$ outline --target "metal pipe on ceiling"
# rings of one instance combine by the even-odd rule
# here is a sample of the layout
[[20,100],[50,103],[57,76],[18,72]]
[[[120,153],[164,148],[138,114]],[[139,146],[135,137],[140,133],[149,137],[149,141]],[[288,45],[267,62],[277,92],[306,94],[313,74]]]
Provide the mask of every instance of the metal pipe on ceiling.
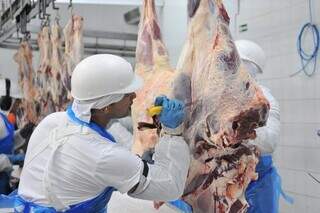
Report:
[[[126,6],[129,5],[136,6],[140,6],[142,5],[142,1],[140,0],[73,0],[73,4],[95,4],[112,5],[122,5]],[[160,7],[164,6],[165,1],[163,0],[155,0],[156,6],[160,6]],[[60,3],[69,3],[69,0],[58,0],[55,2]]]
[[[110,54],[114,54],[122,56],[131,57],[135,57],[135,47],[133,46],[126,46],[116,45],[102,44],[88,43],[84,43],[84,52],[87,54],[97,54],[101,53]],[[10,38],[0,44],[0,48],[13,49],[18,49],[20,45],[20,40],[16,38]],[[29,42],[33,50],[37,51],[39,50],[37,42],[35,39],[30,39]]]

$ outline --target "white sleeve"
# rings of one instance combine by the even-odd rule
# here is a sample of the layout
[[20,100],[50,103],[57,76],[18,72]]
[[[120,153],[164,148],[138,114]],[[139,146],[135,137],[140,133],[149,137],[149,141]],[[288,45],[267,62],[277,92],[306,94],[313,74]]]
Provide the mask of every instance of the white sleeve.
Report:
[[113,187],[122,193],[126,193],[138,183],[143,170],[143,163],[141,159],[119,144],[120,145],[114,145],[104,150],[101,150],[101,156],[96,168],[95,174],[95,178],[98,182],[101,187],[105,187],[109,186]]
[[0,172],[4,171],[8,171],[12,170],[12,165],[10,161],[6,155],[4,154],[0,154]]
[[189,149],[186,143],[182,137],[178,136],[164,135],[160,140],[155,149],[154,159],[155,163],[153,165],[149,165],[149,172],[145,180],[146,181],[140,180],[138,189],[133,192],[128,194],[133,197],[147,200],[168,201],[174,200],[179,198],[182,194],[184,189],[188,170],[190,162],[190,156]]
[[279,105],[275,98],[271,95],[270,91],[266,88],[262,87],[263,92],[270,104],[270,108],[269,115],[266,125],[266,126],[256,129],[257,136],[255,140],[253,140],[249,141],[249,143],[257,146],[260,150],[262,154],[272,154],[275,150],[277,144],[279,143],[280,139],[280,110]]
[[155,149],[155,165],[147,165],[148,171],[148,175],[144,177],[144,162],[137,156],[119,145],[107,150],[103,150],[102,158],[97,167],[95,178],[100,186],[112,186],[122,193],[126,193],[135,188],[137,189],[132,192],[128,193],[130,196],[147,200],[157,200],[166,201],[178,199],[182,195],[185,184],[190,161],[189,149],[182,137],[165,135],[166,136],[161,137],[159,142]]

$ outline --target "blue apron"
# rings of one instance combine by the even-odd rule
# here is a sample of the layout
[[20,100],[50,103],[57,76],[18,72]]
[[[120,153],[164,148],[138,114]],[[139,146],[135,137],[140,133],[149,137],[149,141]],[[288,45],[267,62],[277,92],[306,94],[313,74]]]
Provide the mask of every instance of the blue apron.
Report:
[[0,112],[0,115],[6,127],[8,134],[5,138],[1,139],[0,140],[0,154],[13,154],[14,145],[13,141],[14,135],[14,126],[9,122],[7,118],[4,114]]
[[[26,201],[15,192],[8,196],[1,195],[0,200],[0,208],[12,207],[14,206],[15,213],[59,213],[54,208],[50,207],[41,206],[31,202]],[[107,212],[106,206],[110,199],[112,194],[116,190],[112,187],[107,187],[103,192],[96,197],[90,200],[86,201],[70,206],[70,208],[62,212],[69,213],[102,213]],[[94,123],[87,123],[77,118],[70,107],[67,110],[67,114],[74,122],[92,129],[93,130],[103,137],[109,140],[114,143],[116,142],[113,136],[106,131],[105,129]]]
[[254,181],[250,183],[246,191],[246,199],[249,204],[249,208],[247,213],[278,213],[279,209],[279,199],[281,194],[287,202],[292,203],[293,199],[284,194],[281,188],[281,179],[277,172],[276,168],[273,166],[272,159],[270,155],[260,157],[259,162],[256,168],[256,172],[257,172],[259,176],[257,181]]

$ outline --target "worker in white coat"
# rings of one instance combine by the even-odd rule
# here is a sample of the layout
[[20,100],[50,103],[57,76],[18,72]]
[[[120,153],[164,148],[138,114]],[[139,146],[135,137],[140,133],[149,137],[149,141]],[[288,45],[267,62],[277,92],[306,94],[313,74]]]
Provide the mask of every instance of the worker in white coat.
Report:
[[118,144],[112,135],[105,128],[110,120],[127,116],[135,96],[135,91],[142,87],[143,83],[140,77],[135,74],[130,64],[121,57],[107,54],[101,54],[88,57],[80,62],[73,71],[71,82],[71,91],[74,101],[67,111],[54,113],[46,117],[37,127],[31,136],[22,173],[18,191],[18,195],[9,197],[8,202],[13,198],[16,212],[69,212],[82,212],[91,213],[106,212],[106,206],[114,190],[126,193],[133,197],[149,200],[174,200],[182,195],[189,165],[189,148],[181,136],[184,117],[184,104],[177,100],[170,100],[163,96],[156,98],[155,105],[164,107],[159,117],[162,126],[162,132],[155,153],[155,165],[149,165],[127,149]]
[[[252,182],[248,187],[246,193],[246,197],[250,206],[248,212],[249,213],[277,213],[279,206],[279,199],[281,192],[281,181],[276,169],[273,165],[272,160],[272,155],[274,152],[276,147],[280,140],[280,111],[278,102],[272,95],[269,89],[261,85],[259,85],[264,95],[270,103],[270,107],[269,116],[266,125],[263,127],[256,129],[257,138],[248,142],[251,144],[257,146],[261,154],[256,170],[259,176],[257,181]],[[261,47],[252,41],[244,40],[239,40],[235,42],[243,65],[244,65],[251,76],[257,80],[257,75],[262,74],[266,60],[265,54]]]
[[34,125],[29,124],[19,130],[15,131],[13,122],[8,119],[8,115],[15,99],[21,99],[21,94],[18,89],[17,85],[12,84],[11,79],[0,79],[0,110],[1,108],[0,117],[0,194],[7,194],[11,192],[11,189],[9,183],[10,178],[10,174],[12,170],[14,164],[19,164],[23,163],[24,158],[24,154],[15,154],[14,150],[22,146],[26,139],[30,135]]

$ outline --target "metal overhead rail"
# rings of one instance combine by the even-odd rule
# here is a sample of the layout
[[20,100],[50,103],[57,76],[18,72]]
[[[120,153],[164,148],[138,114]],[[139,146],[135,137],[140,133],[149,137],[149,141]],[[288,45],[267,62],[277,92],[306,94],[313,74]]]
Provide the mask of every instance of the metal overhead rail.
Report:
[[[135,57],[135,51],[136,47],[134,46],[113,45],[109,44],[99,44],[91,43],[87,42],[89,43],[84,43],[84,52],[87,54],[103,54],[101,53],[108,54],[114,54],[127,57]],[[20,45],[18,39],[14,38],[9,38],[4,42],[0,43],[0,48],[11,49],[18,49]],[[34,51],[39,49],[37,41],[33,39],[29,39],[29,43]]]
[[138,35],[133,33],[128,33],[116,32],[106,31],[88,30],[84,30],[83,35],[83,36],[87,37],[96,38],[115,39],[119,40],[123,40],[130,41],[130,40],[135,41],[137,40]]

